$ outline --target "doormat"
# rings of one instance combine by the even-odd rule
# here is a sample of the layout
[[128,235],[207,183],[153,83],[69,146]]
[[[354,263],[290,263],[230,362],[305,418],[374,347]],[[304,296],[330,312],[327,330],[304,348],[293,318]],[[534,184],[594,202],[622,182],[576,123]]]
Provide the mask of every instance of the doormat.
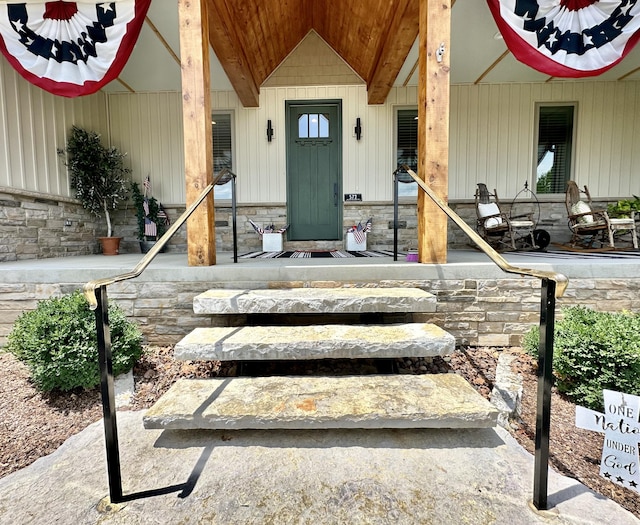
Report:
[[249,259],[254,258],[343,258],[374,257],[388,257],[393,256],[393,251],[379,250],[354,251],[332,250],[311,250],[309,251],[291,251],[269,252],[260,251],[250,252],[239,256],[239,258]]

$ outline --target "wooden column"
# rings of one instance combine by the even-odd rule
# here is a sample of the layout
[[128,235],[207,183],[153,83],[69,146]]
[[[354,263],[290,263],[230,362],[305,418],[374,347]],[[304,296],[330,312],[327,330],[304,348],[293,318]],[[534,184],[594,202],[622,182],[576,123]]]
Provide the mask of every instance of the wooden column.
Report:
[[[418,174],[436,194],[446,202],[448,198],[449,115],[451,0],[420,0],[419,23],[419,83],[418,106]],[[418,258],[420,263],[447,263],[447,217],[430,199],[425,193],[418,190]]]
[[[213,149],[211,121],[210,75],[208,33],[208,20],[206,8],[206,0],[178,0],[179,16],[182,83],[184,145],[186,196],[187,208],[213,180]],[[188,262],[189,266],[208,266],[216,264],[214,206],[213,195],[210,195],[197,209],[187,223],[187,240]]]

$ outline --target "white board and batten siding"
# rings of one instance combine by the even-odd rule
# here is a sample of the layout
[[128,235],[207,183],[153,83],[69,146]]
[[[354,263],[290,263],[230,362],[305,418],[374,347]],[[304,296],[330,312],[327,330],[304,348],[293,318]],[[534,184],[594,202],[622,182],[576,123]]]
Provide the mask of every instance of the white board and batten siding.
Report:
[[593,197],[624,197],[640,193],[640,150],[637,146],[640,135],[640,82],[565,82],[463,86],[452,86],[451,100],[450,171],[449,186],[450,198],[472,198],[477,182],[485,182],[490,189],[497,188],[500,196],[513,196],[523,188],[526,179],[531,186],[534,167],[535,113],[537,103],[549,104],[569,102],[577,104],[574,123],[576,127],[575,158],[572,177],[580,186],[587,185]]
[[[561,82],[451,86],[449,199],[472,199],[477,182],[483,182],[506,198],[515,195],[527,181],[532,182],[536,103],[576,102],[576,153],[573,178],[581,185],[587,184],[594,198],[621,197],[640,194],[640,81],[611,82]],[[69,197],[67,173],[56,154],[73,124],[97,131],[105,137],[105,142],[124,150],[135,181],[151,175],[154,195],[166,204],[182,204],[185,200],[182,107],[179,92],[95,95],[73,99],[55,97],[25,82],[4,60],[0,66],[0,187]],[[384,105],[368,105],[365,85],[332,86],[262,87],[259,108],[243,108],[233,91],[212,92],[212,109],[234,111],[234,170],[238,176],[238,199],[240,203],[283,204],[286,200],[285,100],[342,99],[343,193],[361,193],[365,202],[392,201],[391,175],[394,168],[394,109],[417,105],[417,87],[393,87]],[[273,142],[266,141],[266,124],[270,118],[275,131]],[[357,142],[353,129],[358,116],[362,123],[362,139]]]
[[108,127],[106,95],[102,93],[71,99],[52,95],[28,83],[4,59],[0,61],[0,187],[66,197],[71,196],[67,173],[57,154],[57,148],[64,148],[68,132],[74,124],[97,132],[108,138]]
[[[454,85],[451,89],[451,143],[449,165],[449,199],[472,199],[477,182],[483,182],[506,198],[517,194],[527,181],[533,184],[536,103],[575,102],[576,150],[573,178],[581,185],[588,185],[593,197],[622,197],[640,193],[640,147],[640,82],[582,82],[475,85]],[[235,171],[238,176],[238,198],[241,203],[285,203],[286,197],[285,100],[341,99],[343,108],[343,189],[345,193],[362,193],[364,201],[390,201],[392,197],[391,174],[394,168],[394,113],[396,108],[416,106],[417,87],[393,88],[385,105],[368,106],[364,86],[354,86],[294,87],[261,88],[260,108],[243,108],[233,92],[214,92],[211,99],[214,110],[233,110],[235,118]],[[110,95],[111,131],[115,143],[129,152],[134,170],[142,179],[148,173],[161,184],[154,182],[154,190],[165,202],[178,203],[184,200],[179,98],[177,94]],[[363,133],[361,140],[356,141],[353,130],[357,116],[361,118]],[[271,144],[266,139],[266,125],[269,118],[276,133]]]

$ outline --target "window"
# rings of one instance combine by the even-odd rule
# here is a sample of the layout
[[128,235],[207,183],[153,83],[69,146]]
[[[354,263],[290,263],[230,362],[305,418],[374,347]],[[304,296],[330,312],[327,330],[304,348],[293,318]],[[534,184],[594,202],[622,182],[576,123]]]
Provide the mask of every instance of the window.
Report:
[[298,138],[304,139],[309,138],[329,138],[329,122],[328,115],[322,114],[301,114],[298,119]]
[[566,189],[566,183],[570,180],[573,154],[574,117],[575,104],[566,105],[538,105],[537,110],[537,139],[535,164],[536,168],[536,192],[541,194],[556,193],[564,193]]
[[[418,155],[418,141],[417,137],[418,131],[418,111],[416,107],[411,109],[398,109],[396,115],[396,153],[397,167],[407,164],[411,169],[417,173]],[[403,183],[399,185],[399,196],[417,196],[417,185],[414,181],[410,183]]]
[[[214,178],[225,167],[233,172],[233,114],[229,112],[212,113],[213,158]],[[231,199],[231,181],[225,184],[214,187],[214,197],[217,199]]]

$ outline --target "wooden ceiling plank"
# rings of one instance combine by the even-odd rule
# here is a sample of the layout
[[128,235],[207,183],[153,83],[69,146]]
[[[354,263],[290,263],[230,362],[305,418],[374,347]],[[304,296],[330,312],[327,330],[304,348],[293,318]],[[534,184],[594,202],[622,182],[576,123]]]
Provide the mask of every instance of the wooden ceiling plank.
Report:
[[412,0],[401,0],[393,6],[394,10],[388,30],[384,32],[384,36],[379,44],[377,56],[368,76],[368,104],[383,104],[387,97],[409,53],[419,31],[418,4]]
[[255,77],[254,68],[257,61],[252,57],[251,63],[247,58],[244,49],[237,36],[239,28],[228,9],[225,0],[209,0],[208,20],[209,24],[209,41],[244,107],[259,107],[259,83]]

